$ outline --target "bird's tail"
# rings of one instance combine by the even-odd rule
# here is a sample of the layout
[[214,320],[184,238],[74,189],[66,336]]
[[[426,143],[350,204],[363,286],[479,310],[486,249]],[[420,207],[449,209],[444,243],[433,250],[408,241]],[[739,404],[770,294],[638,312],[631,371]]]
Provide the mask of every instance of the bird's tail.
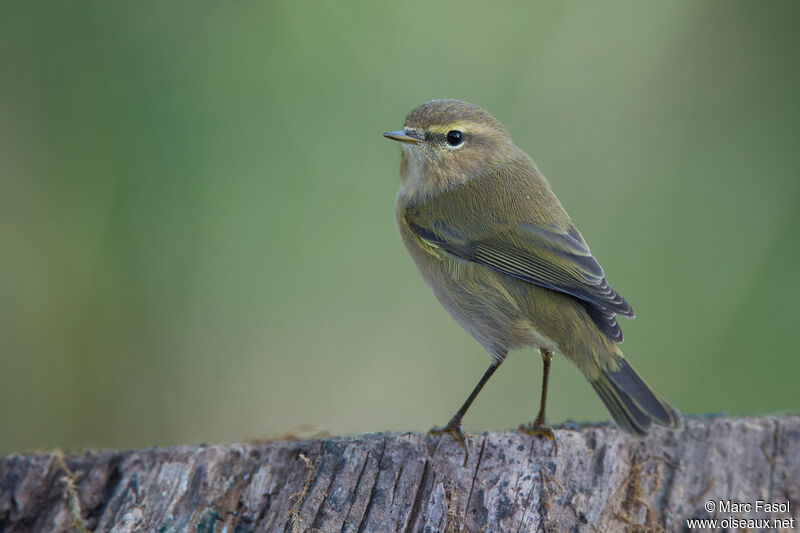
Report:
[[679,429],[682,425],[682,418],[678,411],[649,387],[623,357],[617,357],[618,368],[614,370],[608,369],[601,369],[599,377],[590,381],[617,424],[626,431],[637,436],[645,436],[653,424],[672,429]]

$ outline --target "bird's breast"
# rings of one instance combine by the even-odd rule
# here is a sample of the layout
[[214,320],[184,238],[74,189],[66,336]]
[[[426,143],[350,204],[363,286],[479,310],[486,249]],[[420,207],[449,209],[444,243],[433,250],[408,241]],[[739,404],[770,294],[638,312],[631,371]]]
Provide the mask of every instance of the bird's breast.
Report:
[[398,226],[405,245],[425,282],[448,313],[488,351],[497,357],[501,357],[510,350],[527,346],[542,347],[557,351],[557,345],[537,328],[529,315],[529,300],[531,287],[482,265],[459,258],[424,240],[411,230],[402,213],[398,213]]

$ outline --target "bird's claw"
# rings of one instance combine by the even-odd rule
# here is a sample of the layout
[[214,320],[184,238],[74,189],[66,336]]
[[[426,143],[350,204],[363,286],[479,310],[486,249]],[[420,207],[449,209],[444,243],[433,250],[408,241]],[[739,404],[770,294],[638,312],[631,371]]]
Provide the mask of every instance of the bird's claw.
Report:
[[451,421],[446,427],[433,427],[428,433],[433,436],[439,436],[445,434],[451,435],[461,446],[464,450],[465,454],[464,462],[464,466],[466,466],[468,459],[468,434],[463,429],[460,423],[456,421]]
[[558,452],[558,447],[554,432],[551,428],[541,423],[535,422],[530,424],[523,424],[519,426],[518,430],[526,435],[544,437],[553,442],[554,450],[554,455],[557,456]]

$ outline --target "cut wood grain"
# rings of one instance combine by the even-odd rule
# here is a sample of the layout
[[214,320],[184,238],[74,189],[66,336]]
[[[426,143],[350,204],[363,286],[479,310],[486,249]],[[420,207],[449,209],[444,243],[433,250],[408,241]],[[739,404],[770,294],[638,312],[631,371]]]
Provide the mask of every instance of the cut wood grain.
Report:
[[463,450],[450,438],[411,434],[369,434],[353,437],[192,447],[184,446],[117,452],[50,453],[8,456],[0,462],[0,530],[7,533],[64,531],[157,532],[374,532],[683,531],[689,518],[725,517],[724,513],[705,511],[707,501],[791,502],[789,513],[765,515],[756,512],[732,514],[744,518],[796,517],[800,494],[800,415],[753,418],[688,418],[683,432],[655,431],[645,440],[635,440],[609,424],[556,430],[560,453],[554,457],[551,442],[515,432],[482,434],[471,437],[469,462],[463,467]]

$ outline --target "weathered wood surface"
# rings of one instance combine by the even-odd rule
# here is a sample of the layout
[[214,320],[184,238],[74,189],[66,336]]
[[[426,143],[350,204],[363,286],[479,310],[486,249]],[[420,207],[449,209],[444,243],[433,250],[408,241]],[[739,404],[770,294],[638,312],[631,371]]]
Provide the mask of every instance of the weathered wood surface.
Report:
[[[0,532],[100,531],[197,532],[315,531],[331,532],[594,531],[685,531],[685,519],[715,516],[704,509],[706,501],[791,502],[790,513],[767,515],[798,518],[795,507],[800,501],[800,415],[756,418],[689,418],[683,432],[656,431],[644,441],[633,440],[609,424],[556,430],[560,453],[554,457],[551,442],[513,432],[472,436],[468,464],[463,466],[463,451],[452,439],[412,434],[369,434],[355,437],[194,447],[157,448],[126,452],[88,452],[65,456],[60,454],[12,455],[0,461]],[[746,518],[766,515],[752,512],[726,514]]]

